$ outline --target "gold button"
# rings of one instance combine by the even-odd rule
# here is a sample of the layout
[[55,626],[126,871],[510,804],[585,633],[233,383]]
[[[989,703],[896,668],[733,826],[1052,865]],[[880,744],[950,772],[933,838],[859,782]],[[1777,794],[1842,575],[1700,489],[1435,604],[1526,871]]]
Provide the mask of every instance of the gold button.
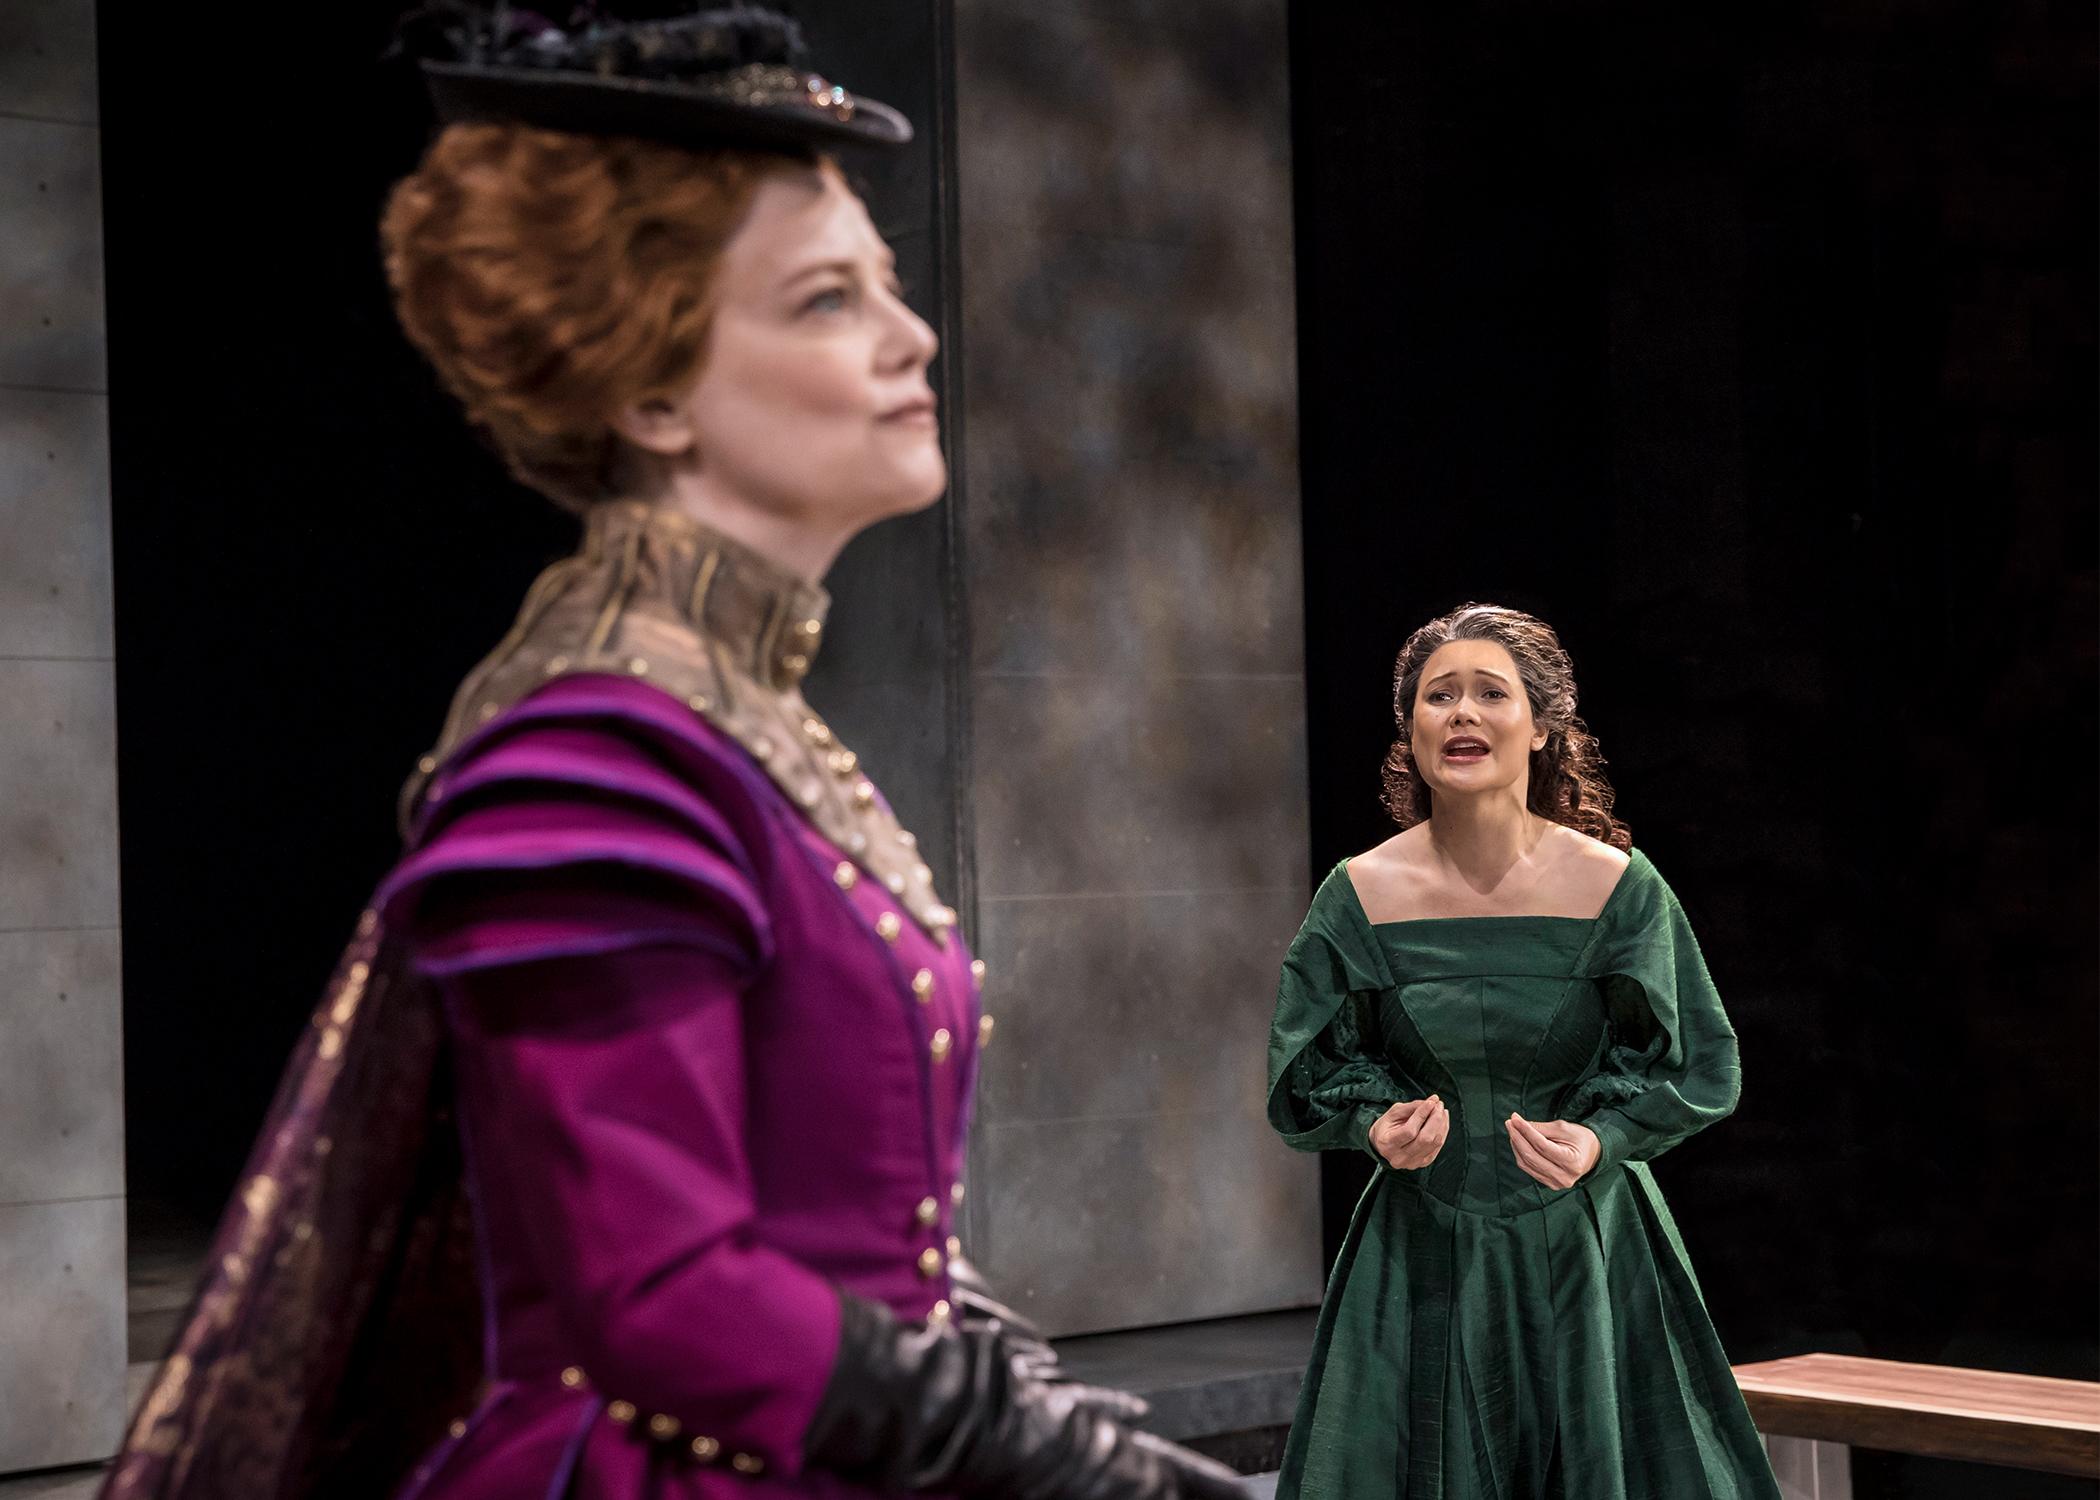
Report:
[[645,659],[638,657],[630,659],[626,666],[631,675],[646,676],[649,670],[649,664]]
[[987,973],[987,965],[983,959],[974,959],[970,967],[972,976],[977,985],[982,987]]
[[833,773],[842,777],[852,775],[858,768],[858,758],[856,753],[850,750],[839,750],[832,753],[828,763]]
[[565,656],[558,655],[549,659],[545,667],[545,673],[549,676],[556,676],[568,670],[571,661]]
[[849,836],[847,847],[856,854],[864,853],[869,845],[866,833],[856,831]]
[[863,779],[854,786],[853,793],[854,799],[857,805],[863,808],[873,806],[876,796],[876,789],[871,782]]
[[851,891],[858,884],[858,873],[855,866],[849,861],[841,861],[834,870],[834,882],[843,891]]
[[958,920],[956,912],[952,908],[943,905],[934,907],[929,914],[929,925],[944,929],[955,926]]
[[930,1280],[939,1276],[944,1268],[945,1260],[940,1250],[930,1247],[922,1252],[917,1261],[917,1268],[922,1278]]
[[951,1049],[953,1040],[951,1033],[945,1028],[935,1030],[932,1036],[930,1046],[931,1055],[936,1063],[945,1061]]
[[884,878],[884,883],[893,895],[902,895],[906,885],[904,878],[900,873],[892,872]]
[[809,664],[807,656],[799,653],[786,656],[782,662],[783,669],[792,677],[799,677],[807,671]]
[[958,1207],[963,1203],[966,1195],[965,1183],[958,1181],[951,1186],[950,1193],[951,1203]]
[[648,1430],[653,1438],[664,1441],[675,1439],[680,1432],[680,1424],[675,1417],[664,1414],[656,1414],[649,1419]]
[[637,1414],[635,1406],[630,1402],[623,1400],[614,1400],[606,1407],[606,1414],[614,1421],[624,1425],[632,1422]]
[[915,1210],[916,1221],[922,1226],[931,1227],[937,1222],[939,1215],[939,1207],[938,1200],[930,1195],[920,1201]]
[[939,1325],[947,1322],[952,1314],[951,1304],[947,1300],[943,1299],[935,1302],[927,1315],[928,1324]]
[[706,713],[711,707],[711,701],[707,695],[701,694],[695,694],[688,699],[689,707],[697,713]]
[[946,1241],[947,1252],[950,1257],[961,1256],[963,1247],[959,1237],[950,1235]]
[[570,1389],[580,1388],[585,1382],[585,1373],[579,1366],[571,1366],[562,1370],[560,1378],[563,1386]]
[[775,747],[770,739],[763,737],[758,737],[750,746],[751,752],[755,758],[762,762],[770,761],[775,751]]
[[710,1461],[719,1455],[720,1445],[717,1440],[706,1436],[697,1436],[690,1441],[690,1452],[697,1458],[703,1461]]
[[419,771],[426,775],[433,773],[437,767],[438,762],[434,756],[426,755],[419,759],[418,764]]
[[832,731],[820,720],[812,718],[805,721],[804,726],[805,734],[812,743],[820,747],[828,745],[833,741]]
[[500,711],[500,704],[493,702],[486,702],[480,706],[478,713],[481,721],[486,722],[494,718]]
[[884,911],[877,919],[876,928],[879,936],[886,942],[892,943],[896,942],[901,932],[901,921],[895,912]]
[[448,1429],[450,1435],[454,1440],[463,1437],[467,1430],[467,1423],[463,1420],[455,1420],[450,1425]]
[[377,928],[379,920],[377,912],[371,909],[366,909],[360,915],[357,925],[357,932],[359,936],[370,936]]
[[912,985],[913,991],[922,1004],[929,1002],[935,990],[935,977],[929,969],[922,968],[913,976]]
[[980,1018],[978,1025],[978,1044],[980,1048],[987,1046],[993,1034],[996,1019],[990,1015],[985,1015]]
[[820,799],[821,791],[817,783],[805,783],[797,792],[797,799],[804,808],[814,808]]
[[763,1471],[764,1465],[763,1460],[753,1454],[737,1453],[731,1460],[732,1467],[738,1472],[747,1475],[756,1475]]
[[803,635],[813,637],[820,635],[822,628],[822,622],[815,618],[807,618],[800,623],[799,628]]

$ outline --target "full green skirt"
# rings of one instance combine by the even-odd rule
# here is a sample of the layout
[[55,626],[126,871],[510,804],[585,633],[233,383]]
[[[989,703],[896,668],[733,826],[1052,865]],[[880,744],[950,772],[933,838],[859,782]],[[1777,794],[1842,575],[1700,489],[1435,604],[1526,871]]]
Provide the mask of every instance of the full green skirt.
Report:
[[1494,1215],[1466,1211],[1426,1194],[1405,1174],[1381,1171],[1361,1201],[1333,1273],[1278,1490],[1282,1500],[1777,1500],[1777,1487],[1669,1211],[1646,1165],[1636,1161],[1550,1198],[1536,1211]]

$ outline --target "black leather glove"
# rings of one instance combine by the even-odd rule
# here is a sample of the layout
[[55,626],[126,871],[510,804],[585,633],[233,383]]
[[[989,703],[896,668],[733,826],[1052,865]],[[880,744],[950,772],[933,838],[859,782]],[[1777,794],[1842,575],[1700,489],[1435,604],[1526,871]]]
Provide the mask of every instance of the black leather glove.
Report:
[[844,1293],[839,1357],[803,1441],[806,1461],[882,1490],[1021,1500],[1244,1500],[1245,1490],[1233,1471],[1118,1421],[1076,1395],[1086,1387],[1044,1382],[1028,1375],[1002,1333],[947,1324],[900,1324],[885,1307]]
[[1045,1383],[1071,1386],[1073,1397],[1123,1422],[1135,1422],[1150,1412],[1149,1402],[1132,1393],[1080,1382],[1067,1373],[1050,1342],[1036,1324],[997,1298],[973,1263],[960,1253],[949,1257],[950,1296],[957,1322],[965,1329],[1002,1334],[1022,1374]]

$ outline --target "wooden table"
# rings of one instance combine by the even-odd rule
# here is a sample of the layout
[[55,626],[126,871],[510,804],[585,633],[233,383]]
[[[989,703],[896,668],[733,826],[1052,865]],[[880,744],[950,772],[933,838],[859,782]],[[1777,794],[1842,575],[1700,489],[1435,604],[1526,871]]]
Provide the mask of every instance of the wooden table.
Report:
[[1809,1354],[1734,1367],[1736,1377],[1758,1429],[1764,1435],[1787,1500],[1850,1500],[1849,1448],[1857,1446],[2087,1477],[2100,1477],[2100,1383],[1826,1354]]

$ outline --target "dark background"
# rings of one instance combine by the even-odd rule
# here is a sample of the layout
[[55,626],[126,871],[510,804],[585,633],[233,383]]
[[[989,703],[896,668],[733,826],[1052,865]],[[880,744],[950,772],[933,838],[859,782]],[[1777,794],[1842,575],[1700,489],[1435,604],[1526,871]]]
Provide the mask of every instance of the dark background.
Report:
[[[1293,7],[1313,872],[1389,833],[1377,801],[1393,653],[1409,628],[1467,597],[1531,607],[1562,629],[1635,835],[1686,902],[1744,1042],[1747,1093],[1737,1117],[1660,1164],[1729,1352],[1741,1361],[1814,1348],[2091,1378],[2100,1372],[2095,993],[2094,50],[2090,9],[1849,1],[1824,4]],[[105,8],[101,29],[111,355],[130,1185],[137,1232],[186,1234],[215,1215],[326,968],[395,847],[391,792],[434,732],[454,682],[505,626],[531,573],[566,547],[573,526],[505,480],[392,327],[373,232],[386,185],[412,165],[427,130],[412,81],[378,67],[394,4],[319,7]],[[825,54],[867,57],[851,80],[928,120],[935,35],[847,4],[803,7]],[[876,188],[924,309],[943,310],[940,132]],[[1860,1453],[1859,1497],[2091,1494],[2091,1486]],[[1330,1230],[1347,1214],[1362,1168],[1342,1154],[1327,1162]]]
[[[1658,1165],[1727,1347],[1738,1362],[1816,1349],[2093,1379],[2099,1372],[2095,938],[2094,41],[2090,6],[1765,3],[1294,7],[1293,58],[1314,877],[1393,832],[1377,804],[1396,648],[1414,626],[1469,598],[1533,609],[1561,630],[1633,833],[1684,900],[1742,1039],[1746,1092],[1737,1115]],[[2089,1484],[1858,1453],[1857,1495],[2091,1495]],[[1370,1166],[1342,1152],[1325,1159],[1330,1250]]]

